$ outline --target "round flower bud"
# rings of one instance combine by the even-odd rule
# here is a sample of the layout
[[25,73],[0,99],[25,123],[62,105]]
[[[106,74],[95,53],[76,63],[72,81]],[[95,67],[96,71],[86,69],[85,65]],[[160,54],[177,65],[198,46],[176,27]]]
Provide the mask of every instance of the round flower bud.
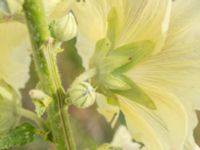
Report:
[[2,135],[6,133],[17,124],[20,118],[20,117],[17,112],[17,108],[21,106],[20,98],[17,92],[9,85],[4,81],[0,79],[0,135]]
[[57,20],[54,20],[50,25],[50,30],[53,37],[58,41],[62,42],[67,41],[75,37],[77,33],[77,26],[75,18],[72,12],[69,12],[68,14],[64,16]]
[[91,85],[90,83],[86,82],[81,82],[75,81],[72,85],[70,89],[69,90],[69,94],[72,104],[73,104],[78,107],[81,108],[86,108],[94,104],[94,103],[96,99],[96,94],[94,89]]

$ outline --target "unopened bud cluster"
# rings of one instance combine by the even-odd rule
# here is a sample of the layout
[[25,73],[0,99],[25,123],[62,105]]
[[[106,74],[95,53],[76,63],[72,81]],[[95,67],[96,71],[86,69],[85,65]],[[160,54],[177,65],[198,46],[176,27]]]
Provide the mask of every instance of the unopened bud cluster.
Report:
[[62,42],[67,41],[75,37],[77,33],[77,26],[75,18],[72,12],[69,12],[68,14],[58,19],[53,21],[50,25],[50,30],[53,37],[58,41]]

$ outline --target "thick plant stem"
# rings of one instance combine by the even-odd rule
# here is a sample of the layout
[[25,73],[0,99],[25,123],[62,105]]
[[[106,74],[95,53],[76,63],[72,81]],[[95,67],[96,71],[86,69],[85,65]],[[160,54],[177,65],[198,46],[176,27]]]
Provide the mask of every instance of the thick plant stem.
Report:
[[49,33],[48,26],[46,22],[43,7],[41,0],[25,0],[24,5],[24,10],[26,17],[32,43],[33,51],[32,51],[34,62],[35,62],[36,70],[40,80],[40,87],[49,95],[53,98],[53,101],[49,107],[48,112],[48,117],[53,136],[53,141],[56,145],[58,150],[76,150],[75,146],[70,125],[69,115],[67,110],[63,108],[64,105],[65,93],[62,87],[60,79],[56,62],[56,53],[55,55],[56,50],[54,50]]

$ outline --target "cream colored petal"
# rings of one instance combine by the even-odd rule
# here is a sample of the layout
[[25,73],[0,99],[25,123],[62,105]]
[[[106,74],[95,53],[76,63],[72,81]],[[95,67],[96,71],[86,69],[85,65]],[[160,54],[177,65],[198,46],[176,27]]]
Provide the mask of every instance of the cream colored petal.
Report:
[[52,11],[53,13],[56,7],[61,1],[62,0],[44,0],[42,1],[43,3],[45,12],[47,16],[51,15],[52,13]]
[[72,9],[75,14],[79,26],[79,30],[83,35],[84,36],[93,42],[95,42],[105,36],[106,28],[107,23],[106,22],[108,13],[111,7],[109,3],[109,0],[100,0],[102,1],[96,0],[88,0],[86,1],[76,2],[74,5],[73,9]]
[[124,148],[122,149],[124,150],[138,150],[140,149],[140,145],[139,144],[132,141],[132,138],[129,132],[125,126],[119,126],[119,127],[116,132],[111,143],[111,145],[118,147]]
[[193,130],[197,123],[195,111],[195,107],[199,109],[200,104],[199,100],[200,94],[200,71],[199,54],[194,51],[189,49],[185,49],[182,47],[184,49],[177,49],[165,50],[155,56],[148,59],[143,63],[134,68],[129,72],[129,76],[139,85],[144,88],[153,86],[159,88],[163,88],[173,95],[175,95],[183,105],[190,119],[188,122],[188,131],[187,136],[190,141],[189,143],[195,143],[192,140]]
[[98,112],[105,117],[106,121],[110,123],[113,128],[114,126],[116,123],[116,122],[118,119],[120,111],[119,107],[117,106],[112,105],[107,102],[107,98],[104,96],[100,94],[97,94],[97,98],[96,100],[98,108],[97,109]]
[[71,6],[74,1],[75,0],[43,0],[43,1],[45,12],[50,21],[52,21],[52,20],[60,18],[68,14],[68,13],[71,9]]
[[79,32],[77,36],[77,39],[76,46],[78,50],[78,54],[81,56],[82,60],[82,65],[86,68],[84,69],[89,69],[89,63],[91,58],[93,54],[93,51],[95,47],[95,43],[87,38],[82,34]]
[[130,72],[130,76],[139,84],[143,84],[143,86],[150,85],[154,85],[158,87],[163,87],[178,97],[185,107],[190,118],[188,132],[188,140],[187,138],[185,149],[194,149],[195,145],[193,138],[193,130],[197,123],[195,109],[200,109],[200,45],[200,15],[200,11],[199,7],[200,5],[200,1],[196,0],[177,0],[173,3],[172,12],[171,23],[169,27],[169,32],[162,52],[150,58],[135,68]]
[[[132,134],[132,136],[136,138],[136,140],[144,142],[148,150],[158,150],[162,149],[167,150],[182,150],[184,145],[185,140],[188,132],[188,116],[185,109],[176,97],[168,92],[164,89],[151,86],[146,86],[142,89],[144,89],[146,93],[150,96],[158,108],[154,111],[143,107],[126,99],[122,98],[120,102],[122,112],[124,112],[125,116],[129,129]],[[140,120],[135,119],[140,117]],[[161,145],[159,148],[159,144]]]
[[[107,16],[111,8],[115,7],[117,11],[119,21],[118,28],[118,32],[117,39],[115,47],[129,43],[134,41],[143,40],[150,40],[158,44],[156,48],[158,50],[164,41],[165,35],[168,28],[171,4],[171,0],[143,0],[139,1],[133,0],[100,0],[102,1],[96,0],[89,0],[85,1],[77,2],[76,3],[73,8],[73,12],[74,12],[77,19],[78,24],[79,28],[80,36],[78,36],[77,46],[79,53],[82,57],[86,69],[88,66],[87,62],[91,57],[94,51],[94,47],[96,42],[102,38],[106,36],[107,24]],[[85,43],[82,47],[82,39],[89,41],[87,46]],[[85,54],[88,54],[88,57],[84,58]]]
[[199,146],[196,145],[196,146],[195,150],[200,150]]
[[143,0],[139,1],[135,0],[121,0],[118,5],[114,0],[111,0],[111,1],[117,9],[120,19],[120,24],[121,22],[120,29],[119,38],[118,38],[116,46],[120,46],[129,43],[133,41],[150,40],[150,41],[155,42],[156,45],[160,45],[164,41],[166,32],[167,32],[168,28],[171,10],[171,0]]
[[159,88],[163,88],[173,95],[175,95],[183,105],[190,119],[188,122],[188,127],[187,140],[190,140],[190,144],[195,145],[192,141],[193,130],[197,123],[196,118],[195,110],[200,108],[199,96],[200,98],[200,57],[197,46],[193,44],[193,47],[183,47],[179,42],[178,46],[174,44],[170,49],[166,49],[158,54],[147,59],[142,63],[134,68],[129,72],[129,76],[139,85],[144,88],[153,86]]
[[165,47],[165,49],[171,49],[173,46],[173,49],[177,49],[184,48],[184,49],[193,48],[194,45],[197,46],[196,44],[200,45],[199,43],[200,33],[200,28],[199,30],[200,22],[200,1],[198,0],[175,0],[172,4],[172,15],[169,27],[169,31],[168,36]]
[[92,57],[95,47],[96,42],[100,39],[104,37],[105,37],[106,29],[106,18],[110,8],[106,0],[100,0],[102,1],[94,0],[88,0],[90,1],[82,2],[78,2],[74,4],[73,11],[77,19],[78,29],[79,27],[79,33],[77,37],[77,42],[76,46],[78,50],[79,55],[82,57],[83,66],[87,69],[88,69],[90,58]]
[[29,48],[30,50],[30,43],[28,39],[28,33],[26,28],[23,24],[16,22],[7,22],[9,23],[4,23],[0,24],[0,78],[2,78],[11,85],[16,88],[23,88],[29,77],[29,73],[30,55]]
[[[131,104],[129,100],[121,98],[123,99],[119,101],[120,103],[121,110],[125,116],[126,122],[129,130],[133,138],[138,141],[144,143],[146,148],[149,150],[167,150],[169,149],[168,144],[170,143],[165,142],[167,138],[168,137],[163,137],[160,135],[164,132],[165,133],[166,132],[165,129],[159,127],[158,124],[159,124],[156,120],[156,122],[151,121],[153,124],[150,124],[150,114],[148,115],[144,110],[141,114],[141,110],[134,105]],[[161,134],[159,134],[160,131]]]

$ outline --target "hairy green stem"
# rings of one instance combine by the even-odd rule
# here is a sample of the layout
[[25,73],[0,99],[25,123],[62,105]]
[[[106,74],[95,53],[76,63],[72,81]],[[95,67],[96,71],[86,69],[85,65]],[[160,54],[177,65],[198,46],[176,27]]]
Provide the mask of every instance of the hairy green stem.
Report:
[[24,5],[24,10],[26,17],[32,43],[33,51],[33,57],[35,64],[37,73],[39,77],[40,81],[40,85],[42,89],[45,92],[53,98],[53,102],[50,105],[48,109],[48,117],[53,136],[53,141],[56,145],[59,150],[76,150],[75,146],[70,125],[69,115],[67,111],[63,107],[64,105],[65,93],[62,87],[58,70],[56,62],[56,57],[52,42],[49,33],[48,27],[45,16],[41,0],[25,0]]

